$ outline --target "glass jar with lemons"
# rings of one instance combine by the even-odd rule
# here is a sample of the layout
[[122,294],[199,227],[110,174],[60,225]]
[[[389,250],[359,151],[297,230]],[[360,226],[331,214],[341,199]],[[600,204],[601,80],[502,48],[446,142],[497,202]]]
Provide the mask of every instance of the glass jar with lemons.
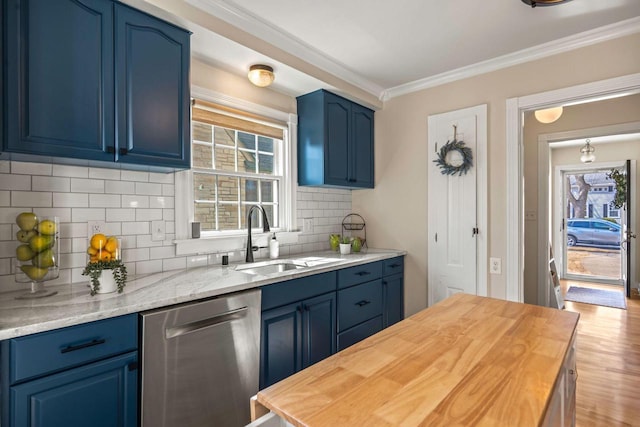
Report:
[[107,236],[101,233],[95,233],[89,240],[89,245],[87,249],[88,262],[82,274],[90,277],[91,296],[97,293],[109,293],[117,291],[121,293],[126,283],[127,274],[126,267],[121,259],[121,240],[114,236]]

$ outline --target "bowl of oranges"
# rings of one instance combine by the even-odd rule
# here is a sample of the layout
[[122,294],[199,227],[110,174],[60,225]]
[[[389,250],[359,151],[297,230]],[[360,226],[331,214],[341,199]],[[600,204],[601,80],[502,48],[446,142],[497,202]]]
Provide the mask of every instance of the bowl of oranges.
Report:
[[88,262],[82,274],[89,276],[91,280],[89,286],[91,290],[91,295],[98,293],[122,292],[126,281],[127,275],[126,268],[121,259],[121,240],[114,236],[107,236],[101,233],[95,233],[89,240],[89,245],[87,249]]

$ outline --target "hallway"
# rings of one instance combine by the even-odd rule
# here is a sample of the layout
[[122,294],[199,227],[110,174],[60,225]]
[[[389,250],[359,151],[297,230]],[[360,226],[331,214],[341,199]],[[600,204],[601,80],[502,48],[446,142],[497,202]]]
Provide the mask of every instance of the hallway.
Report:
[[[580,313],[577,342],[577,367],[578,371],[577,394],[577,414],[576,419],[578,427],[587,427],[640,426],[640,299],[627,300],[627,310],[566,301],[566,310]],[[563,295],[571,285],[606,289],[621,288],[584,282],[561,280]]]

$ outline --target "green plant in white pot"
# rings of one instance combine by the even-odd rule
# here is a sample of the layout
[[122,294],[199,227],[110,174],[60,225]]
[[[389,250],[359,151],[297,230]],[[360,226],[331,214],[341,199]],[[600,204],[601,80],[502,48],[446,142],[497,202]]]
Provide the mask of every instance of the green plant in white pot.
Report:
[[114,260],[89,262],[81,274],[90,277],[91,296],[97,293],[107,293],[116,291],[121,294],[126,284],[127,276],[127,270],[125,265],[119,258]]
[[341,241],[340,244],[340,252],[343,256],[344,255],[350,254],[351,250],[351,238],[347,236],[344,236]]

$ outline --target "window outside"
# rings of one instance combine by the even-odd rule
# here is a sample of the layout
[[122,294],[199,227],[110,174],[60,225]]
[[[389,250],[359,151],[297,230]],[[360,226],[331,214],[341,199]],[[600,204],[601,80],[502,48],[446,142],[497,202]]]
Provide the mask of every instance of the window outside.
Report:
[[[271,228],[280,228],[280,194],[282,186],[282,140],[192,120],[192,158],[194,202],[194,221],[200,222],[202,232],[223,231],[230,231],[246,229],[247,212],[252,205],[259,205],[264,207]],[[252,219],[252,227],[262,227],[262,218],[255,210]]]

